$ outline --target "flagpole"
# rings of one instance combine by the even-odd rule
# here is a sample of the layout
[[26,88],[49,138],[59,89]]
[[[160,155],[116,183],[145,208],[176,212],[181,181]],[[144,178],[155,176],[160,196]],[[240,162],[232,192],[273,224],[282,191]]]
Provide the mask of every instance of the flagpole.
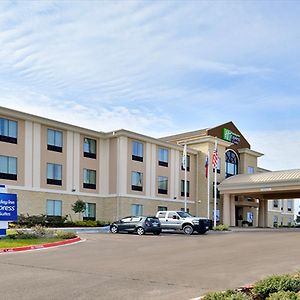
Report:
[[[214,167],[215,172],[214,177],[214,227],[216,227],[216,217],[217,201],[217,163],[215,163],[215,169]],[[215,151],[217,151],[217,140],[215,137]]]
[[207,168],[208,168],[207,171],[207,195],[208,199],[207,210],[207,218],[210,219],[210,154],[208,149],[207,160],[208,165]]
[[185,168],[184,178],[185,176],[184,181],[184,209],[186,213],[187,211],[187,146],[185,143],[184,148],[184,152],[185,157],[184,159],[185,163],[184,170]]

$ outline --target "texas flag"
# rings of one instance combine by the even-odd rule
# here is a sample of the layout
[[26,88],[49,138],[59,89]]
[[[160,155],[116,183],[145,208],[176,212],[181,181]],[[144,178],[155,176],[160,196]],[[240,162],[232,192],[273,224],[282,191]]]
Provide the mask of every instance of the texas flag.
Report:
[[208,160],[208,156],[206,157],[205,168],[205,173],[206,179],[208,176],[208,166],[209,164]]

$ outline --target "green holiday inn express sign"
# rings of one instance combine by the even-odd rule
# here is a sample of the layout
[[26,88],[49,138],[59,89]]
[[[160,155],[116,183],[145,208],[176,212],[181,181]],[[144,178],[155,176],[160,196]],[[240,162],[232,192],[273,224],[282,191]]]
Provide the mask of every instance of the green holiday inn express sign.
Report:
[[222,134],[222,138],[225,140],[235,144],[239,144],[240,140],[240,135],[238,135],[234,133],[230,130],[225,128],[223,128]]

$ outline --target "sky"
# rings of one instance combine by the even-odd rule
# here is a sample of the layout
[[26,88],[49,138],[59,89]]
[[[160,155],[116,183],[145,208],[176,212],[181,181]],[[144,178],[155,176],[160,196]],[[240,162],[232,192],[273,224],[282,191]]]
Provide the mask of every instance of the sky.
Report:
[[144,1],[0,1],[0,105],[33,114],[100,131],[110,131],[122,128],[157,137],[215,126],[232,120],[251,145],[252,149],[266,154],[259,160],[259,166],[273,170],[300,168],[300,83],[300,2],[294,1]]

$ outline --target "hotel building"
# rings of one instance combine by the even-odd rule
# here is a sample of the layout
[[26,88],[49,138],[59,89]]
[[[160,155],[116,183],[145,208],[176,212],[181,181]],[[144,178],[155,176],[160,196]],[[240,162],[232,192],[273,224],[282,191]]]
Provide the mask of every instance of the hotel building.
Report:
[[[211,128],[175,135],[158,139],[122,129],[107,133],[91,130],[9,109],[0,106],[0,183],[7,185],[9,192],[18,194],[18,214],[35,215],[40,214],[75,217],[72,206],[79,198],[86,203],[86,211],[82,218],[110,221],[129,215],[143,214],[153,215],[159,210],[184,210],[184,183],[185,173],[182,163],[183,145],[187,144],[187,207],[191,214],[203,217],[213,216],[213,186],[214,170],[210,167],[210,197],[208,206],[208,181],[205,170],[205,163],[208,151],[211,155],[217,138],[219,159],[217,170],[217,184],[232,176],[239,174],[254,174],[265,171],[257,167],[257,160],[262,154],[253,150],[238,128],[231,122]],[[228,220],[227,209],[231,213],[229,225],[234,226],[245,224],[259,226],[258,214],[259,202],[255,197],[237,194],[229,208],[226,196],[217,192],[217,214],[221,221]],[[270,218],[266,225],[273,226],[276,215],[282,218],[276,221],[288,224],[293,213],[293,201],[268,201]]]

